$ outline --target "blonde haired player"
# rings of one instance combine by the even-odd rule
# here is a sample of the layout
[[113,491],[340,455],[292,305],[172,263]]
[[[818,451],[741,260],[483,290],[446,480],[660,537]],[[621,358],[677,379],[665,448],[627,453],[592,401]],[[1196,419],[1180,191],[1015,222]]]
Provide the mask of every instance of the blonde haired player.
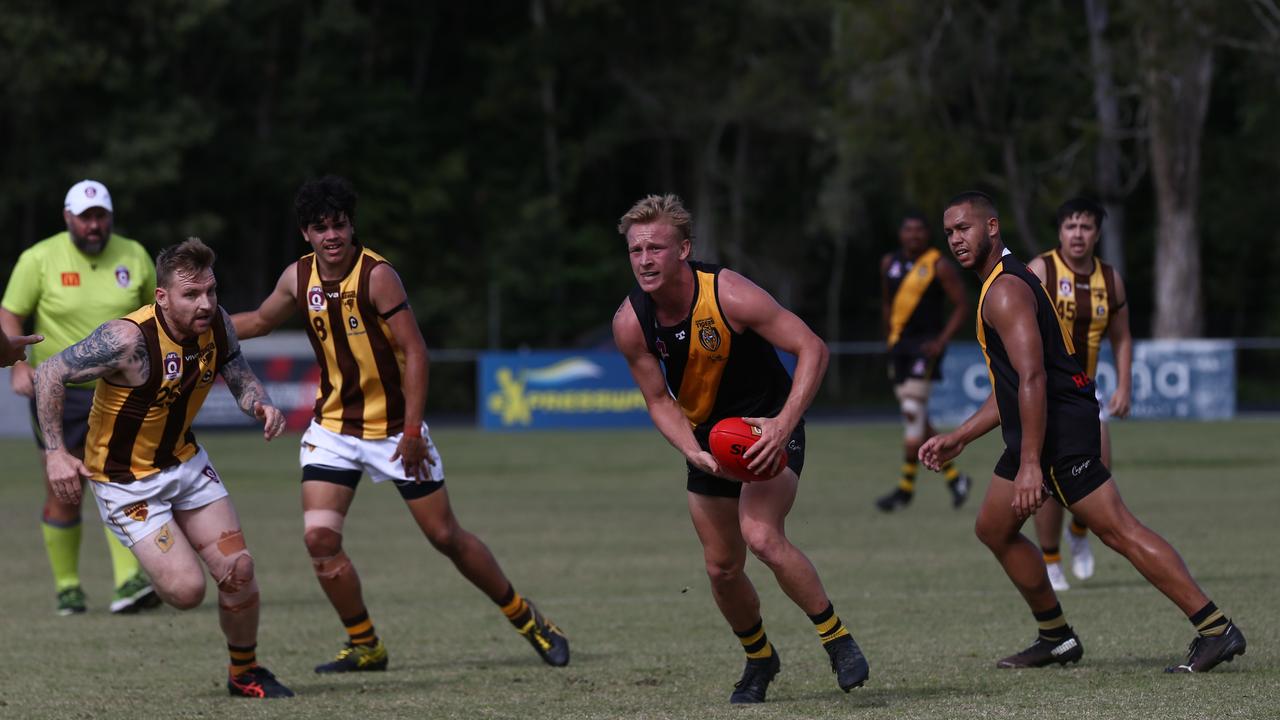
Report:
[[[201,560],[217,583],[219,620],[231,655],[227,688],[232,696],[265,698],[293,696],[268,670],[255,662],[260,600],[253,559],[246,546],[236,511],[206,451],[196,443],[190,427],[217,375],[221,374],[242,411],[264,423],[264,438],[269,441],[284,429],[284,419],[243,357],[227,315],[217,304],[213,251],[195,238],[162,251],[157,259],[155,303],[97,328],[91,335],[44,362],[37,370],[35,385],[50,488],[63,502],[80,502],[82,477],[95,481],[94,493],[103,521],[140,561],[161,598],[180,610],[199,606],[206,590]],[[84,462],[69,453],[64,444],[63,421],[64,384],[96,381]]]
[[314,251],[286,268],[273,292],[257,310],[232,316],[238,333],[245,338],[265,335],[297,311],[303,314],[322,377],[313,420],[303,437],[301,450],[304,538],[318,580],[344,626],[349,640],[332,661],[315,667],[317,673],[385,670],[389,659],[366,608],[358,575],[342,544],[344,522],[363,472],[375,482],[393,483],[431,545],[450,559],[463,575],[490,598],[548,665],[563,666],[569,662],[569,643],[560,630],[517,592],[485,544],[456,521],[445,486],[443,466],[423,419],[427,388],[427,349],[398,274],[383,258],[362,246],[355,238],[356,193],[345,179],[329,176],[303,183],[294,201],[299,231]]
[[[1101,456],[1104,466],[1112,467],[1108,417],[1126,418],[1130,410],[1132,343],[1125,289],[1122,279],[1113,267],[1094,257],[1106,212],[1102,206],[1089,198],[1076,197],[1062,204],[1057,211],[1058,247],[1031,260],[1026,266],[1045,284],[1060,318],[1069,326],[1076,351],[1074,357],[1089,377],[1095,378],[1101,342],[1104,336],[1110,339],[1116,362],[1116,388],[1109,402],[1103,406],[1100,392]],[[1050,579],[1055,590],[1063,591],[1070,588],[1062,569],[1059,539],[1063,537],[1064,511],[1058,504],[1048,503],[1035,515],[1035,527]],[[1066,535],[1072,556],[1072,572],[1080,580],[1088,579],[1094,573],[1094,559],[1084,523],[1073,516],[1070,530]]]

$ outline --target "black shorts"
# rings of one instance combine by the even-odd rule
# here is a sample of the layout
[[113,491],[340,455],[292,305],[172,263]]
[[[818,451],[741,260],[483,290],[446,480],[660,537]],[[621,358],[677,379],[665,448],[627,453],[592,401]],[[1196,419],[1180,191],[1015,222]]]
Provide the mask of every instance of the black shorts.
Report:
[[[1060,457],[1052,461],[1042,461],[1043,484],[1047,493],[1065,507],[1073,505],[1086,497],[1112,477],[1099,456],[1077,455]],[[1019,455],[1006,449],[994,469],[994,475],[1012,482],[1016,477],[1020,464]]]
[[[70,450],[84,448],[88,432],[88,421],[92,406],[94,390],[90,389],[66,387],[62,419],[63,423],[64,447]],[[43,435],[39,427],[36,403],[33,397],[29,403],[33,434],[39,448],[44,451]]]
[[[329,467],[318,465],[307,465],[302,468],[302,481],[321,481],[345,486],[355,490],[363,474],[360,470]],[[444,481],[409,481],[401,482],[392,480],[403,499],[407,501],[425,497],[444,487]]]
[[917,379],[933,381],[938,381],[942,379],[941,367],[942,361],[942,354],[932,359],[920,354],[905,352],[891,352],[889,374],[895,385],[900,384],[910,379]]
[[[692,493],[710,496],[736,498],[740,496],[742,486],[741,482],[712,475],[686,462],[688,474],[687,490]],[[799,477],[804,466],[805,448],[805,434],[804,423],[802,419],[793,432],[787,446],[788,459],[787,466]],[[706,437],[697,437],[701,448],[710,451]]]

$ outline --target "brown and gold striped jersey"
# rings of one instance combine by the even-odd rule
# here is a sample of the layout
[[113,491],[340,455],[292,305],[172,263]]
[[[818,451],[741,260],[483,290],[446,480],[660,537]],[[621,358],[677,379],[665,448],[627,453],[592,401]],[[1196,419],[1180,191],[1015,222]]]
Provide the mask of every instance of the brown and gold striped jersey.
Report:
[[228,342],[223,313],[219,307],[209,329],[200,335],[180,342],[174,339],[161,314],[153,303],[123,317],[138,326],[144,336],[151,370],[145,383],[136,387],[121,386],[100,378],[95,387],[85,451],[85,464],[95,481],[125,483],[149,476],[190,459],[198,450],[191,425],[213,384],[217,372],[228,360]]
[[371,440],[384,438],[401,432],[404,426],[405,402],[402,386],[404,355],[392,336],[386,321],[398,308],[390,310],[385,317],[379,314],[370,297],[370,276],[375,268],[387,260],[361,246],[353,265],[341,280],[325,281],[321,279],[314,253],[302,257],[297,264],[297,295],[299,307],[307,319],[307,331],[320,368],[320,382],[314,409],[315,420],[323,427],[333,432]]
[[1111,266],[1094,258],[1092,271],[1088,275],[1074,273],[1056,248],[1041,255],[1045,262],[1046,278],[1044,285],[1053,299],[1055,309],[1070,330],[1077,360],[1091,378],[1095,375],[1101,342],[1110,324],[1113,313],[1121,307],[1116,303],[1114,270]]

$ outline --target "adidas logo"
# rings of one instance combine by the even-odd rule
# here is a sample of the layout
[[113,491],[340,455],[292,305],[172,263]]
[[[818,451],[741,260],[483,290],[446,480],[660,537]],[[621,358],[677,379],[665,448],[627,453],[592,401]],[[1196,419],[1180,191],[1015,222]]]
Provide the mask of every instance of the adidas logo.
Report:
[[1070,638],[1070,639],[1054,648],[1051,651],[1051,655],[1055,656],[1059,656],[1077,647],[1078,643],[1075,638]]

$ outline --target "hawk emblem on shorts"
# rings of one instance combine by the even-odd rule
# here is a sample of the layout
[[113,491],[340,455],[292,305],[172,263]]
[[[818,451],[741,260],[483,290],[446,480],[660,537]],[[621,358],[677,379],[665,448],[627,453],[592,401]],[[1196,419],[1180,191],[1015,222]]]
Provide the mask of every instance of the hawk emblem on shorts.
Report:
[[715,325],[715,321],[711,319],[697,320],[699,331],[698,336],[700,344],[707,350],[711,352],[715,352],[719,349],[722,340],[719,332]]
[[121,509],[122,514],[136,522],[140,523],[145,522],[149,514],[149,509],[146,501],[136,502]]
[[326,305],[325,295],[321,287],[317,286],[312,286],[308,291],[307,295],[309,308],[313,311],[321,311],[325,309]]

